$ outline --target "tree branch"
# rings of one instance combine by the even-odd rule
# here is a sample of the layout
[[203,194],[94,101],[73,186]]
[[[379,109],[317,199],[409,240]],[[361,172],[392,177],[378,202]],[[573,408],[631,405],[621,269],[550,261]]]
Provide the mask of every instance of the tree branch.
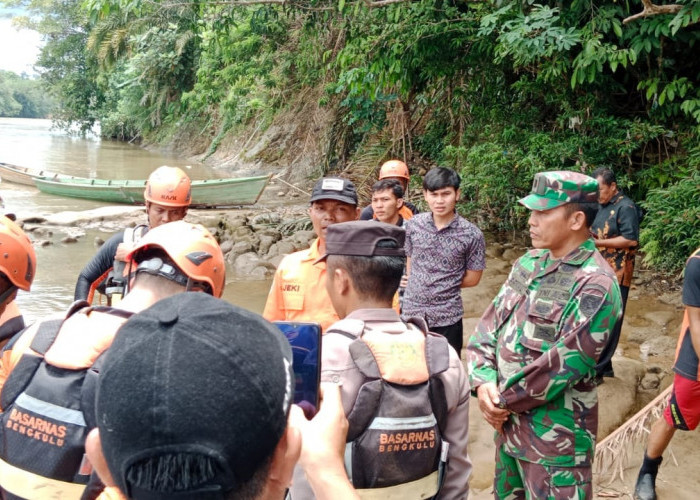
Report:
[[679,4],[660,5],[656,5],[651,2],[651,0],[642,0],[643,7],[643,11],[637,14],[628,17],[623,20],[623,24],[627,24],[638,19],[651,16],[663,14],[674,14],[678,12],[682,9],[683,5]]
[[385,6],[397,3],[402,3],[408,0],[378,0],[374,1],[368,0],[363,0],[367,7],[370,8],[384,7]]

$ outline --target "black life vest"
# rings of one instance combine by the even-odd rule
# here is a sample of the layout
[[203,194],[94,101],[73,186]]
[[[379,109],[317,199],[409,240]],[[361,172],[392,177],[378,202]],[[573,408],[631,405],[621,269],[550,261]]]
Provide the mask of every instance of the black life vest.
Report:
[[[408,385],[395,382],[381,364],[386,356],[377,356],[371,343],[366,342],[364,334],[357,339],[346,332],[331,329],[325,335],[339,333],[355,339],[349,346],[351,356],[356,366],[365,378],[348,418],[349,424],[345,456],[346,472],[360,496],[376,497],[376,492],[391,493],[390,498],[402,498],[409,490],[412,498],[427,498],[436,496],[442,484],[446,468],[448,444],[443,439],[448,411],[443,382],[439,376],[449,368],[449,345],[445,337],[427,332],[424,322],[417,322],[419,327],[408,328],[415,335],[418,330],[424,337],[424,370],[427,376],[422,381]],[[394,345],[392,349],[413,349],[418,343],[401,338],[407,334],[385,334]]]
[[[75,370],[53,366],[44,360],[44,356],[56,339],[65,319],[42,321],[31,343],[31,352],[24,353],[10,374],[0,394],[0,401],[5,411],[0,415],[2,427],[0,446],[0,485],[4,499],[57,498],[65,499],[78,498],[92,471],[85,457],[84,443],[88,433],[95,425],[94,405],[97,379],[105,351],[99,353],[91,367]],[[90,307],[87,312],[96,311],[127,318],[133,313],[108,307]],[[66,318],[89,305],[86,301],[78,301],[70,308]]]

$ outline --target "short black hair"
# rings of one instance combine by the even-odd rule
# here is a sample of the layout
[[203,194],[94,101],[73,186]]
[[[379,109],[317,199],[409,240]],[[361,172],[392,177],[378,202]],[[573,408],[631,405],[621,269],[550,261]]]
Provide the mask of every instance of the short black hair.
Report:
[[[332,273],[333,269],[340,268],[345,270],[349,275],[356,292],[364,298],[372,299],[385,302],[391,302],[397,290],[404,271],[405,257],[391,256],[361,256],[329,255],[327,260],[328,272]],[[389,248],[397,248],[396,241],[387,239],[378,242],[376,247]]]
[[599,204],[596,202],[572,202],[566,204],[567,210],[567,216],[575,212],[580,211],[584,213],[586,222],[586,226],[590,228],[595,219],[596,216],[599,209]]
[[452,187],[456,190],[458,190],[462,180],[455,170],[444,167],[437,167],[430,170],[425,176],[423,182],[423,189],[427,191],[434,191],[448,187]]
[[614,173],[610,168],[606,167],[599,167],[592,172],[591,177],[595,178],[602,177],[603,182],[606,186],[610,186],[613,182],[616,183],[616,177]]
[[401,184],[398,180],[392,179],[382,179],[373,184],[371,190],[372,194],[383,191],[387,190],[391,190],[393,195],[398,199],[403,198],[404,194],[403,188]]

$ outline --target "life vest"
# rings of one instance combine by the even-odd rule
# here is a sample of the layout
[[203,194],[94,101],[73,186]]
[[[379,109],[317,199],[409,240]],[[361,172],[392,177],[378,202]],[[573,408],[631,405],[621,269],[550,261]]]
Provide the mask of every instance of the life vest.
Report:
[[16,334],[25,328],[25,324],[21,312],[18,307],[15,300],[6,305],[5,311],[0,316],[0,347],[4,346],[4,344]]
[[400,214],[403,218],[403,219],[407,221],[411,219],[415,214],[414,214],[413,210],[404,203],[400,209],[398,210],[399,216]]
[[[0,395],[0,402],[4,411],[1,415],[2,437],[0,444],[0,486],[5,500],[42,498],[79,499],[90,476],[91,468],[85,456],[84,444],[88,433],[95,425],[94,404],[99,368],[104,358],[103,354],[111,344],[117,328],[102,332],[90,331],[100,340],[91,347],[93,353],[80,369],[62,368],[48,363],[44,358],[56,339],[65,319],[43,321],[37,329],[28,351],[24,353],[10,373]],[[93,311],[107,313],[125,321],[133,313],[108,307],[97,306],[81,311],[88,314]],[[78,301],[70,308],[66,318],[89,305],[86,301]],[[95,321],[95,330],[99,330],[100,324]]]
[[358,338],[346,332],[330,329],[326,334],[339,333],[355,339],[349,346],[349,352],[357,368],[365,376],[352,409],[348,415],[349,426],[345,455],[345,466],[349,477],[361,498],[431,498],[438,494],[445,475],[449,444],[443,440],[448,411],[443,383],[438,376],[449,368],[449,344],[444,337],[427,332],[427,327],[422,320],[411,320],[408,331],[400,334],[366,331]]
[[[124,297],[128,278],[126,266],[126,262],[114,258],[112,270],[108,274],[104,282],[103,293],[101,289],[100,292],[107,296],[108,305],[116,305]],[[133,246],[148,232],[148,226],[144,225],[139,225],[132,228],[126,228],[124,232],[123,242]]]

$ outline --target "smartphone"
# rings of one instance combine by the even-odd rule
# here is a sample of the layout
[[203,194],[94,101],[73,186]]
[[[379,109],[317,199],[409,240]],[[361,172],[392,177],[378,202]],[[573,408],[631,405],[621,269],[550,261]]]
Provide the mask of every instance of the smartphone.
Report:
[[298,404],[303,410],[308,419],[317,413],[319,402],[319,391],[321,360],[321,325],[316,323],[277,321],[273,323],[284,333],[291,346],[293,355],[293,370],[295,377],[294,403]]

